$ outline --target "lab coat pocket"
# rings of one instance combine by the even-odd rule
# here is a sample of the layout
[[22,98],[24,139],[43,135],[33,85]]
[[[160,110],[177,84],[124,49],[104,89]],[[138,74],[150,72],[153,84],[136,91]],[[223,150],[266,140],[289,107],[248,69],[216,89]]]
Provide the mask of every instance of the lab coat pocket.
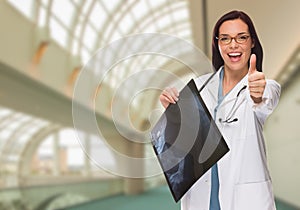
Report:
[[242,210],[240,209],[247,210],[276,210],[273,193],[272,192],[272,187],[271,180],[266,180],[268,181],[256,182],[249,183],[243,184],[238,184],[235,186],[234,197],[234,210]]

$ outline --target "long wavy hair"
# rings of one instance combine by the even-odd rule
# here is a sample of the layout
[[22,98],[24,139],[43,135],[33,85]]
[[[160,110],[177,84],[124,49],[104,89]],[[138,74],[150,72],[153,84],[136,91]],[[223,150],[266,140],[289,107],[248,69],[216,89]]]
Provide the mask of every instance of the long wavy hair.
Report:
[[[224,15],[217,21],[213,30],[212,43],[212,63],[216,71],[222,66],[224,65],[224,61],[222,57],[221,56],[218,46],[218,40],[215,38],[219,36],[219,29],[222,24],[226,21],[231,20],[240,19],[248,25],[249,32],[252,40],[254,44],[254,46],[251,50],[251,54],[256,54],[257,59],[256,62],[256,67],[258,71],[262,71],[263,51],[261,44],[258,37],[253,23],[250,17],[245,13],[241,11],[234,10],[230,12],[229,12]],[[248,62],[248,67],[249,65],[249,60]]]

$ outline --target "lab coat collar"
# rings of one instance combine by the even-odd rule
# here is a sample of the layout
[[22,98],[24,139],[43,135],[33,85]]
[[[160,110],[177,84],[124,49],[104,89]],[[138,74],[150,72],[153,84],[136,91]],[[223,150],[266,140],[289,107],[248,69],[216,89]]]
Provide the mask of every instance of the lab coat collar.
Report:
[[[208,83],[206,88],[211,95],[215,102],[217,102],[218,98],[219,80],[221,70],[222,66],[218,71]],[[238,93],[246,84],[247,87],[248,83],[248,74],[243,77],[238,83],[227,95],[224,99],[222,103],[222,104],[228,102],[229,102],[235,99]]]
[[218,98],[218,91],[219,83],[220,69],[219,69],[207,84],[205,88],[210,93],[210,97],[212,98],[214,102],[217,102]]

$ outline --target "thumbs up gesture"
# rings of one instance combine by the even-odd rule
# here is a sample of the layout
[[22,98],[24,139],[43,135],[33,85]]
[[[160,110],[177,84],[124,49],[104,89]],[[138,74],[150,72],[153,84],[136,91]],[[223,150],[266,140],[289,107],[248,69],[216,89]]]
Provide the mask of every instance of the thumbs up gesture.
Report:
[[264,73],[260,72],[257,71],[256,66],[256,55],[254,54],[252,54],[250,58],[250,65],[248,73],[248,85],[250,93],[250,95],[252,99],[255,103],[259,103],[262,102],[262,97],[265,89],[266,83],[265,77]]

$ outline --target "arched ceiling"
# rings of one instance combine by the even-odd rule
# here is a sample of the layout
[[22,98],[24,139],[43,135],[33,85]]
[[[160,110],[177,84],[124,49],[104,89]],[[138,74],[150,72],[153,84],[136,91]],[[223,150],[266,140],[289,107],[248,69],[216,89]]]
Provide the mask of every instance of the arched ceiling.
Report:
[[[300,18],[298,10],[300,4],[298,0],[280,1],[281,0],[253,1],[246,1],[234,0],[230,1],[208,0],[197,1],[193,0],[162,0],[158,1],[148,0],[131,0],[125,1],[117,0],[24,0],[5,0],[14,7],[39,28],[41,40],[50,40],[55,42],[81,64],[85,65],[98,49],[106,46],[114,41],[130,35],[144,33],[155,33],[170,34],[193,44],[210,57],[210,35],[215,22],[221,15],[230,10],[237,9],[246,11],[253,19],[265,51],[264,71],[269,78],[286,77],[283,73],[292,57],[300,58],[294,55],[299,46],[300,28],[295,24]],[[115,90],[124,80],[139,71],[150,67],[159,68],[165,68],[170,65],[170,60],[163,56],[143,55],[140,59],[124,60],[121,66],[116,66],[105,79],[105,84]],[[155,74],[149,72],[135,81],[122,88],[122,98],[128,98],[134,92],[144,85],[149,84],[154,80],[159,80],[162,85],[166,80],[161,78],[157,79]],[[132,102],[137,110],[150,109],[158,105],[153,103],[154,97],[150,98],[149,104],[146,97],[140,97]],[[180,68],[170,68],[169,70],[182,77],[186,77],[187,73]],[[31,119],[24,130],[24,136],[30,126],[34,127],[35,120]],[[1,123],[18,114],[12,114],[1,118]],[[99,74],[100,69],[90,69],[94,75]],[[165,46],[176,46],[176,41]],[[118,49],[113,52],[114,55],[118,54]],[[124,110],[123,115],[127,114],[128,110]],[[157,43],[158,46],[165,43]],[[3,112],[7,112],[4,107]],[[167,85],[172,82],[168,81]]]

